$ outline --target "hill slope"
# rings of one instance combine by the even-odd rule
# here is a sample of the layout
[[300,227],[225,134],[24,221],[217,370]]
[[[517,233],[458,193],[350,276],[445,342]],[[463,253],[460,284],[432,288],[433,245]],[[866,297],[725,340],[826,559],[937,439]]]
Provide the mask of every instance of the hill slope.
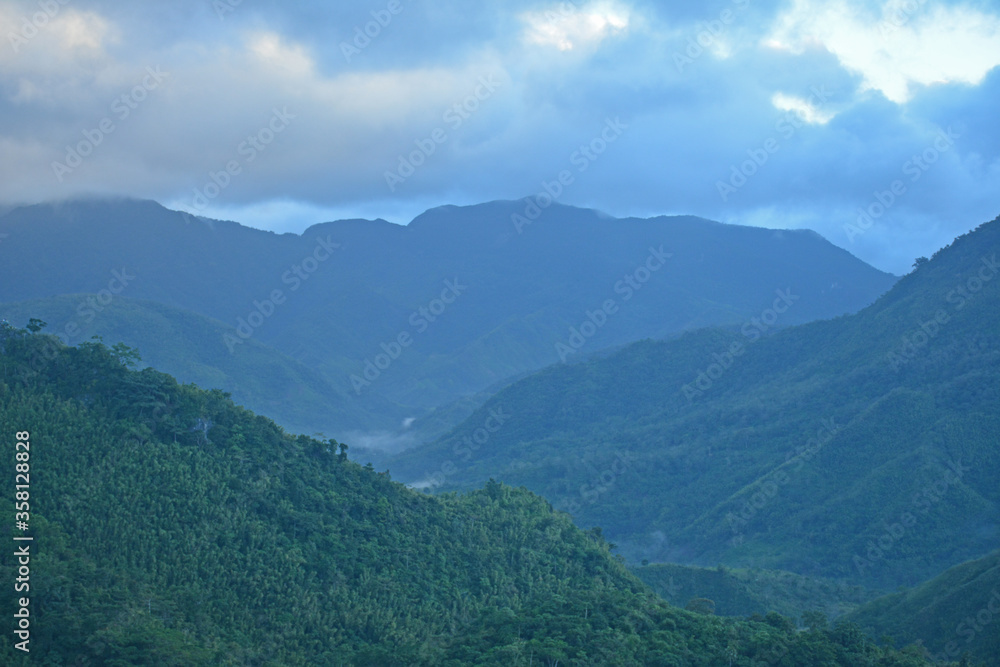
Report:
[[268,346],[251,339],[245,342],[239,355],[229,354],[223,339],[229,328],[221,322],[187,311],[156,302],[133,299],[119,295],[105,305],[100,304],[100,295],[78,294],[0,305],[0,318],[20,325],[35,317],[46,321],[48,332],[56,332],[70,345],[90,340],[93,335],[142,349],[145,363],[177,378],[181,382],[231,392],[234,401],[252,411],[268,415],[291,432],[325,433],[343,439],[351,432],[374,430],[391,419],[398,423],[409,415],[405,409],[377,396],[367,396],[359,400],[340,391],[318,372]]
[[673,335],[687,328],[740,322],[773,302],[777,290],[791,290],[798,301],[776,324],[787,325],[856,311],[885,291],[895,281],[809,231],[778,231],[725,225],[690,217],[616,220],[596,212],[555,205],[518,233],[511,216],[523,215],[524,202],[497,202],[470,207],[441,207],[427,212],[405,227],[382,221],[337,221],[313,226],[300,236],[252,230],[230,222],[195,220],[146,201],[80,201],[16,209],[0,219],[0,232],[10,235],[0,247],[0,301],[15,302],[122,287],[114,272],[130,276],[120,293],[130,298],[152,300],[227,323],[233,355],[242,353],[244,335],[269,345],[320,372],[338,390],[352,397],[375,394],[412,408],[428,409],[471,395],[509,377],[541,368],[555,361],[646,338]]
[[927,582],[909,591],[891,594],[873,601],[848,615],[848,619],[861,625],[872,634],[893,636],[897,641],[907,642],[919,636],[928,649],[940,660],[955,659],[967,655],[992,665],[1000,665],[1000,631],[996,628],[1000,621],[1000,550],[983,558],[956,566]]
[[[882,664],[918,667],[929,664],[915,651],[884,651],[871,645],[854,626],[840,625],[830,631],[802,634],[778,615],[759,623],[718,619],[674,609],[657,600],[612,556],[599,531],[584,534],[537,496],[493,482],[466,496],[427,497],[341,457],[336,443],[289,436],[267,420],[235,407],[222,393],[182,386],[154,370],[128,371],[134,350],[91,343],[62,348],[54,338],[1,326],[0,337],[0,427],[31,478],[28,516],[30,543],[30,659],[14,646],[9,632],[0,639],[3,664],[309,665],[632,664],[738,665],[783,660],[804,664],[855,665],[864,656]],[[13,582],[18,562],[7,555],[0,563],[0,575]],[[10,619],[18,602],[8,595],[0,605]]]
[[865,587],[889,589],[918,583],[953,565],[991,551],[1000,537],[1000,446],[1000,280],[995,279],[1000,248],[1000,221],[994,221],[959,239],[904,279],[876,303],[856,314],[764,335],[759,326],[770,317],[766,312],[735,330],[705,330],[667,342],[639,342],[601,360],[550,367],[501,391],[459,427],[436,443],[404,453],[390,463],[395,475],[419,486],[470,488],[489,476],[526,486],[574,514],[580,525],[600,525],[631,559],[786,570],[812,576],[848,578]]

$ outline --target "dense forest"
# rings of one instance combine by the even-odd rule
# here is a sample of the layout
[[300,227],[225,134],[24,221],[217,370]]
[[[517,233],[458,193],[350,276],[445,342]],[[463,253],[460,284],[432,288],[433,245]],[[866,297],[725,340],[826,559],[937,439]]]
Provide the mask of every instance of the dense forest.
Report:
[[[30,660],[13,647],[9,632],[0,641],[4,664],[131,665],[471,665],[916,665],[930,664],[918,645],[900,650],[876,645],[857,626],[843,622],[828,626],[820,613],[793,620],[773,613],[744,620],[716,617],[707,601],[693,601],[686,610],[665,603],[631,575],[598,528],[584,532],[539,496],[492,481],[472,493],[427,496],[390,480],[388,474],[348,461],[345,444],[289,435],[270,421],[238,407],[220,391],[204,391],[148,368],[137,372],[138,351],[118,343],[110,348],[95,340],[70,348],[40,331],[44,323],[35,320],[30,333],[4,323],[0,332],[0,433],[31,433],[31,529],[36,549],[31,571],[32,639]],[[15,566],[5,558],[0,576],[12,582]],[[9,595],[2,601],[7,618],[14,603]]]
[[[722,224],[690,216],[616,219],[595,211],[557,204],[546,209],[545,222],[517,234],[510,217],[523,209],[523,202],[497,201],[471,206],[444,206],[428,210],[405,226],[378,220],[344,220],[317,224],[299,234],[275,234],[224,221],[195,218],[147,200],[78,200],[21,207],[0,217],[0,233],[17,240],[0,246],[0,315],[17,322],[40,316],[73,345],[96,334],[137,347],[155,368],[207,388],[220,388],[294,432],[338,434],[348,429],[396,429],[402,421],[561,360],[554,342],[563,341],[610,298],[617,306],[613,315],[570,358],[644,338],[666,336],[693,326],[731,324],[760,311],[761,298],[790,285],[802,299],[781,318],[783,326],[859,310],[891,286],[897,277],[879,271],[808,230],[783,231]],[[86,294],[107,293],[96,309],[86,305]],[[113,270],[127,279],[108,292]],[[402,350],[392,349],[401,334],[411,337]],[[326,402],[331,413],[306,408]]]
[[[1000,295],[1000,218],[979,227],[917,265],[877,302],[855,314],[764,333],[765,314],[736,329],[706,329],[664,341],[643,341],[585,361],[553,366],[502,389],[446,437],[387,461],[397,478],[440,491],[472,489],[491,477],[538,492],[585,527],[599,525],[630,561],[780,570],[886,591],[919,584],[954,566],[994,550],[998,542],[1000,507]],[[491,430],[490,414],[499,411],[507,416],[501,428]]]

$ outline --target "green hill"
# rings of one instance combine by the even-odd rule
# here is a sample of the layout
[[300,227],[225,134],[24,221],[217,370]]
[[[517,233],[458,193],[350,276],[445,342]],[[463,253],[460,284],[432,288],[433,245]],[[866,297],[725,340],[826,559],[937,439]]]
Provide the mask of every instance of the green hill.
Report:
[[[237,407],[220,391],[203,391],[148,368],[132,372],[136,351],[119,344],[110,349],[93,342],[65,348],[53,337],[1,325],[0,334],[0,432],[5,433],[11,469],[29,477],[21,510],[31,529],[16,531],[30,553],[30,564],[9,555],[0,560],[0,577],[9,582],[26,576],[25,603],[4,595],[0,610],[10,623],[16,609],[28,609],[27,640],[8,631],[0,639],[3,664],[203,665],[492,665],[577,664],[632,665],[871,664],[918,667],[928,664],[917,647],[900,652],[875,647],[849,623],[802,634],[778,614],[752,623],[678,610],[657,599],[614,558],[598,529],[585,534],[538,496],[494,482],[469,495],[424,496],[347,460],[337,442],[290,436],[268,420]],[[14,646],[29,640],[30,658]]]
[[876,303],[856,314],[771,332],[761,331],[776,315],[767,308],[734,330],[703,330],[666,342],[639,342],[604,358],[550,367],[501,391],[451,433],[432,444],[403,453],[389,463],[394,475],[421,488],[470,489],[491,477],[531,489],[573,514],[580,526],[600,525],[630,560],[784,570],[808,576],[849,579],[867,588],[888,590],[924,581],[949,567],[992,551],[1000,534],[1000,446],[1000,280],[996,279],[1000,226],[998,219],[959,239],[904,278]]
[[[69,294],[99,293],[161,303],[225,323],[227,353],[245,355],[248,340],[262,342],[316,371],[337,391],[362,402],[372,394],[409,408],[413,417],[554,362],[651,337],[672,336],[688,328],[740,322],[774,300],[775,290],[792,288],[799,300],[778,322],[782,326],[859,310],[896,282],[813,233],[725,225],[691,217],[617,220],[593,211],[554,205],[519,234],[511,216],[523,214],[524,202],[496,202],[468,207],[440,207],[422,214],[406,226],[377,221],[350,220],[316,224],[301,235],[264,232],[229,222],[195,219],[147,201],[96,200],[22,207],[0,218],[0,232],[9,235],[0,246],[0,302],[15,303]],[[168,331],[148,331],[136,344],[150,350]],[[386,414],[380,428],[395,429],[399,423],[395,414]],[[262,406],[275,399],[264,393],[249,402]],[[326,429],[319,423],[307,425],[309,433]]]
[[634,574],[667,601],[676,606],[685,607],[691,599],[708,599],[714,602],[715,614],[727,616],[753,616],[776,612],[789,618],[798,619],[808,612],[820,613],[830,619],[835,619],[871,600],[875,594],[868,590],[847,582],[813,578],[786,572],[752,569],[706,568],[669,564],[650,564],[633,568]]
[[846,618],[863,626],[870,634],[891,636],[902,643],[919,637],[934,656],[942,660],[954,660],[966,655],[991,665],[1000,665],[1000,551],[996,551],[983,558],[956,566],[916,588],[879,598],[849,614]]
[[[338,437],[350,432],[375,430],[391,419],[399,423],[410,414],[403,408],[377,396],[358,397],[345,395],[316,370],[250,338],[239,355],[229,354],[223,339],[229,328],[221,322],[187,311],[159,303],[118,296],[105,305],[99,304],[100,295],[78,294],[0,305],[0,319],[22,324],[34,316],[48,323],[47,331],[58,332],[63,341],[71,345],[90,340],[93,335],[142,349],[145,363],[173,376],[183,383],[192,383],[204,388],[215,388],[231,393],[234,401],[252,411],[268,415],[289,431],[327,434]],[[92,307],[96,302],[100,313]]]

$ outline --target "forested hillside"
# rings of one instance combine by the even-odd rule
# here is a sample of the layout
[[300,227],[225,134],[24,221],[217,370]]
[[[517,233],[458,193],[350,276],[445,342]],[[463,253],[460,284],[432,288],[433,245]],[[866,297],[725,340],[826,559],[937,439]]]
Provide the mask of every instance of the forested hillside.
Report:
[[470,489],[490,477],[527,487],[573,514],[580,526],[600,525],[629,559],[785,570],[811,576],[842,578],[866,587],[887,589],[920,583],[949,567],[994,550],[1000,530],[1000,292],[1000,219],[961,237],[916,268],[875,304],[856,314],[786,329],[770,335],[759,326],[773,315],[766,311],[735,330],[704,330],[667,342],[640,342],[604,358],[550,367],[501,391],[449,435],[428,446],[404,453],[389,464],[395,476],[424,488]]
[[[260,414],[265,414],[291,432],[320,433],[337,438],[350,432],[376,430],[386,423],[401,423],[411,412],[377,395],[354,396],[346,394],[315,369],[251,338],[241,345],[239,354],[230,354],[223,338],[230,330],[225,323],[192,312],[153,301],[134,299],[119,295],[106,304],[100,304],[100,297],[84,294],[70,294],[48,298],[0,305],[0,315],[12,322],[27,322],[29,318],[36,317],[48,323],[48,330],[61,333],[64,342],[74,346],[95,336],[143,349],[143,363],[157,369],[169,368],[178,381],[221,390],[231,394],[234,402]],[[75,327],[72,337],[64,334],[67,324]]]
[[[300,235],[267,233],[230,222],[197,219],[144,200],[86,200],[22,207],[0,217],[0,303],[24,302],[69,294],[100,294],[102,307],[121,297],[155,302],[208,317],[225,325],[206,349],[238,358],[251,356],[249,341],[265,344],[312,369],[350,402],[338,401],[342,413],[373,395],[407,407],[412,417],[552,363],[645,338],[671,336],[689,328],[740,322],[774,300],[776,290],[792,290],[798,301],[774,325],[783,326],[859,310],[887,290],[896,281],[809,231],[779,231],[722,224],[688,216],[620,220],[589,210],[554,204],[526,227],[513,221],[524,212],[524,202],[502,201],[467,207],[446,206],[429,210],[405,226],[381,220],[344,220],[314,225]],[[254,405],[275,404],[275,418],[294,412],[293,401],[253,389],[259,378],[249,371],[239,376]],[[102,309],[83,319],[76,301],[49,316],[52,334],[102,318]],[[147,317],[131,333],[136,345],[150,350],[173,331]],[[182,352],[162,356],[160,370],[182,374],[187,363]],[[389,410],[379,427],[394,430],[400,423],[395,410]],[[328,431],[319,416],[306,432]]]
[[633,567],[636,576],[672,605],[685,607],[691,599],[707,599],[713,602],[716,615],[741,616],[762,615],[774,611],[791,618],[799,618],[808,613],[819,613],[833,620],[857,608],[879,595],[860,586],[841,581],[802,576],[789,572],[755,569],[738,569],[722,567],[707,568],[674,564],[647,564]]
[[[348,460],[340,443],[288,435],[268,420],[238,408],[220,391],[205,392],[150,369],[133,371],[137,352],[121,344],[109,349],[96,341],[65,348],[53,337],[2,326],[0,334],[0,429],[13,452],[15,432],[30,445],[31,658],[13,648],[10,632],[0,639],[3,664],[298,665],[640,664],[657,665],[928,665],[917,647],[900,652],[876,647],[850,624],[798,633],[792,622],[774,614],[756,621],[727,620],[677,609],[657,599],[613,556],[599,529],[584,533],[537,495],[492,482],[468,495],[424,496]],[[0,577],[12,582],[15,564],[5,557]],[[11,594],[0,603],[8,620],[15,603]]]
[[860,624],[873,636],[890,635],[900,642],[908,642],[918,637],[938,660],[953,660],[966,656],[985,661],[990,665],[1000,665],[1000,558],[1000,551],[995,551],[988,556],[953,567],[931,580],[910,590],[894,593],[875,600],[848,615],[847,619]]

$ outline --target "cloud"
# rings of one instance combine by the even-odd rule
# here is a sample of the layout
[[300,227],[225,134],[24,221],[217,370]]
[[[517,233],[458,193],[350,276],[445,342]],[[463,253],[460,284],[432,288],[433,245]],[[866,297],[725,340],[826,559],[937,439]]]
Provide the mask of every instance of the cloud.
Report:
[[792,95],[788,95],[778,92],[772,98],[772,103],[776,109],[787,111],[793,111],[807,123],[818,124],[822,125],[827,123],[833,118],[835,114],[829,110],[825,110],[811,99],[805,99],[801,97]]
[[530,11],[522,14],[521,19],[525,24],[524,40],[530,44],[554,47],[562,52],[582,48],[592,48],[604,41],[607,37],[623,33],[629,28],[630,14],[628,9],[614,4],[601,2],[593,3],[582,9],[566,1],[544,11]]
[[[402,224],[434,205],[527,197],[568,168],[575,177],[560,201],[623,215],[678,213],[777,227],[809,226],[882,268],[903,272],[913,260],[997,213],[1000,136],[994,115],[1000,96],[998,13],[983,5],[902,2],[726,1],[710,6],[648,0],[539,3],[533,0],[407,3],[350,62],[340,48],[386,4],[264,0],[240,3],[220,18],[205,0],[129,4],[108,0],[74,0],[19,50],[0,42],[0,205],[95,193],[150,197],[192,211],[195,194],[235,160],[240,169],[200,213],[290,232],[331,217],[382,217]],[[951,125],[962,137],[864,237],[849,243],[842,230],[858,209],[900,175],[902,165]],[[52,168],[105,119],[115,124],[79,167],[59,181]],[[581,172],[572,157],[595,141],[609,118],[628,128]],[[123,116],[112,108],[158,66],[170,75]],[[718,188],[766,145],[774,149],[737,191],[723,199]],[[290,115],[289,125],[250,158],[240,149],[266,129],[276,110]],[[0,23],[9,31],[39,8],[31,0],[0,4]],[[385,176],[422,150],[412,174],[391,190]],[[680,70],[673,57],[700,39],[709,45]]]
[[765,41],[769,46],[799,53],[809,49],[826,49],[835,54],[846,68],[861,74],[863,78],[862,90],[877,90],[894,102],[905,103],[913,97],[914,87],[957,82],[977,85],[988,72],[1000,63],[1000,18],[966,6],[946,6],[924,0],[892,0],[882,3],[878,11],[873,12],[863,5],[843,1],[795,0],[793,6],[778,18],[774,31]]

